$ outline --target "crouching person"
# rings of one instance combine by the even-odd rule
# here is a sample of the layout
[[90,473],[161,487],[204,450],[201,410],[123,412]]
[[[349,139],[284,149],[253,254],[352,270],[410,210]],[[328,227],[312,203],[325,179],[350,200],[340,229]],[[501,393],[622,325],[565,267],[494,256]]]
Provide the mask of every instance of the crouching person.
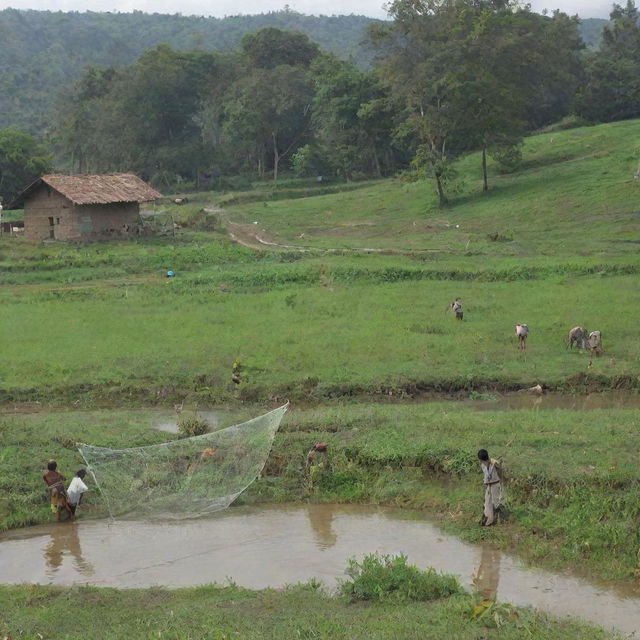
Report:
[[50,497],[51,510],[55,514],[58,521],[61,520],[61,512],[66,511],[70,519],[73,519],[73,513],[67,499],[67,495],[64,484],[65,477],[57,471],[57,462],[54,460],[50,460],[47,465],[47,471],[42,475],[49,491]]
[[502,481],[501,476],[502,472],[498,461],[490,458],[486,449],[480,449],[478,455],[483,473],[484,497],[484,511],[481,523],[484,526],[490,526],[495,524],[497,515],[503,508],[503,500]]
[[73,514],[75,517],[76,510],[80,503],[83,495],[88,489],[87,485],[83,482],[86,475],[86,470],[80,468],[76,473],[67,490],[67,497],[68,503]]

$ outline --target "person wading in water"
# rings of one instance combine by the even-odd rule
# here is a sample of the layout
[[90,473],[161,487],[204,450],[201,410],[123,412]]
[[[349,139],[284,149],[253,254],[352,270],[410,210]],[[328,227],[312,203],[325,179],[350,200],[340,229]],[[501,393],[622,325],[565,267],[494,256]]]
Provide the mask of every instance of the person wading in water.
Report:
[[503,503],[502,484],[501,476],[502,472],[498,461],[490,458],[486,449],[482,449],[478,451],[478,456],[483,474],[483,483],[485,491],[484,502],[484,511],[481,523],[484,526],[490,526],[495,524],[497,512],[501,511]]
[[74,520],[74,514],[67,500],[67,495],[64,483],[65,477],[57,471],[57,462],[54,460],[50,460],[47,465],[47,472],[43,474],[43,479],[47,485],[50,494],[51,508],[52,512],[56,514],[57,520],[61,520],[61,512],[66,510],[70,519]]

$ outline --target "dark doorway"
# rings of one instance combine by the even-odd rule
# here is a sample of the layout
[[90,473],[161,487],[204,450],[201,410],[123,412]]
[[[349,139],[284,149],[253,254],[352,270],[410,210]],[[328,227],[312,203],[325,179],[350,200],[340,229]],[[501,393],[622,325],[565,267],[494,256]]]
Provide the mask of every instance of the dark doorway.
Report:
[[48,218],[49,222],[49,238],[51,239],[55,239],[55,231],[54,220],[53,216]]

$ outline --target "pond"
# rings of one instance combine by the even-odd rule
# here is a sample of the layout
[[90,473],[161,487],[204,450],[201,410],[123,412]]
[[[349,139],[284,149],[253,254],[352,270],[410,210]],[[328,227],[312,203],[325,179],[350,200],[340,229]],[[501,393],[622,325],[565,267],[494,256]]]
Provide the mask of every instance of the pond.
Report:
[[633,590],[593,585],[576,577],[525,567],[520,561],[489,546],[470,545],[438,529],[420,513],[373,507],[311,504],[233,507],[211,518],[176,522],[102,521],[81,521],[75,524],[55,523],[0,534],[1,582],[68,585],[83,583],[126,588],[156,586],[178,587],[230,581],[249,588],[278,587],[316,577],[332,589],[343,576],[348,558],[374,552],[407,555],[411,563],[458,575],[464,585],[480,592],[485,598],[532,606],[556,615],[570,615],[632,635],[640,628],[640,595]]

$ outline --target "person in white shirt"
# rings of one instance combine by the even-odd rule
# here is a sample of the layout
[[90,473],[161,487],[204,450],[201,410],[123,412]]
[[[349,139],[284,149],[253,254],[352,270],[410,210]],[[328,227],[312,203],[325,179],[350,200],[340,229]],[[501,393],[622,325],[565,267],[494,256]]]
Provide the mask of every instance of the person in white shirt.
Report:
[[74,515],[77,507],[80,503],[83,495],[88,489],[88,487],[83,480],[86,475],[86,469],[80,469],[73,478],[67,490],[67,499],[68,503],[71,508]]
[[484,501],[484,512],[482,522],[483,526],[490,526],[496,523],[496,512],[501,510],[503,505],[502,478],[501,480],[502,471],[498,461],[490,458],[486,449],[480,449],[478,454],[483,474],[483,482],[485,498]]

